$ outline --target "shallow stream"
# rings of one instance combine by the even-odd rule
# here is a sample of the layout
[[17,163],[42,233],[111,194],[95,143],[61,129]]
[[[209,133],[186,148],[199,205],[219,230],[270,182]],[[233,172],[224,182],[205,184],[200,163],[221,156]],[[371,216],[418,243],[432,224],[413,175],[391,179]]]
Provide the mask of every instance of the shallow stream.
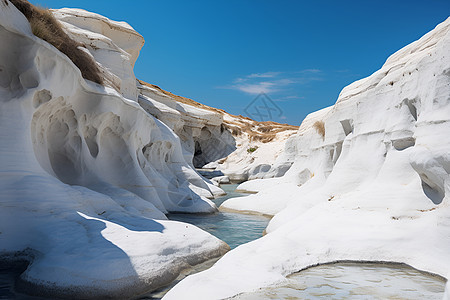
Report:
[[[278,286],[261,289],[252,293],[245,293],[232,298],[248,300],[265,299],[417,299],[442,299],[444,293],[445,279],[418,271],[405,265],[394,264],[344,263],[323,265],[307,269],[289,276],[286,282]],[[240,245],[261,237],[269,219],[262,216],[222,212],[210,215],[174,214],[167,215],[169,219],[193,224],[211,233],[229,244],[232,249]],[[40,299],[17,294],[13,291],[14,281],[21,272],[0,268],[0,299]],[[216,260],[212,260],[185,272],[174,282],[169,286],[141,297],[140,299],[160,299],[169,289],[186,276],[208,268],[214,264]],[[229,198],[243,196],[244,194],[234,192],[237,185],[221,185],[228,195],[213,200],[217,206]]]
[[[227,212],[217,212],[219,213],[208,215],[182,214],[168,214],[169,219],[193,224],[224,241],[233,249],[240,245],[251,241],[261,237],[264,230],[267,226],[270,219],[263,216],[243,214]],[[236,197],[244,196],[245,194],[234,192],[238,184],[227,184],[220,187],[228,194],[226,195],[212,200],[219,207],[225,200]]]
[[[316,266],[288,276],[287,282],[278,286],[262,289],[252,293],[245,293],[232,298],[245,300],[278,299],[372,299],[442,299],[445,287],[445,279],[422,272],[402,264],[345,263]],[[213,215],[201,215],[177,214],[169,215],[169,219],[181,221],[193,224],[207,231],[228,243],[232,249],[241,244],[251,241],[260,237],[268,222],[266,217],[243,214],[219,212]],[[214,200],[218,207],[227,199],[246,195],[235,192],[237,185],[221,185],[227,195]],[[171,288],[167,288],[161,293],[156,293],[148,299],[157,299]],[[208,264],[191,273],[205,269],[214,263]]]
[[233,298],[241,300],[276,299],[370,299],[442,299],[445,287],[445,279],[418,271],[408,266],[400,264],[346,263],[338,264],[329,264],[313,267],[289,276],[287,282],[279,286],[262,289],[252,293],[245,293]]

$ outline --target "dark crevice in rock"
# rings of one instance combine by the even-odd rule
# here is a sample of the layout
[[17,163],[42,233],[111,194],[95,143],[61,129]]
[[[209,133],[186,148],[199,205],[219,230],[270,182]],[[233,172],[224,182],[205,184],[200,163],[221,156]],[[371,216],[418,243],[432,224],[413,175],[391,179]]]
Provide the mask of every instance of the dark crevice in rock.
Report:
[[340,121],[341,124],[343,129],[346,136],[353,132],[354,129],[353,124],[353,120],[349,119],[344,120]]

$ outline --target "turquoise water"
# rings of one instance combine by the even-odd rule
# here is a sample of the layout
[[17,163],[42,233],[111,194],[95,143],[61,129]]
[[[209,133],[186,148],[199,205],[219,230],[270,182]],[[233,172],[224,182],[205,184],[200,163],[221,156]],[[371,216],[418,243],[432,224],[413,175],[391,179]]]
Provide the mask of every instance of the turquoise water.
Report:
[[[244,293],[232,298],[244,300],[269,299],[399,299],[442,299],[444,293],[445,279],[421,272],[405,265],[393,264],[343,263],[317,266],[290,275],[284,284],[273,287],[261,289],[251,293]],[[243,214],[221,212],[211,215],[173,214],[168,215],[169,219],[191,223],[207,231],[228,243],[232,248],[260,237],[269,220],[265,217]],[[14,281],[24,269],[9,269],[0,267],[0,299],[40,299],[14,293]],[[142,296],[138,299],[159,299],[178,282],[186,276],[206,269],[212,266],[216,260],[212,260],[185,271],[169,286]],[[222,187],[228,194],[212,201],[218,206],[227,199],[245,195],[234,191],[237,185],[223,185]]]
[[[233,299],[253,300],[262,299],[364,299],[442,299],[445,287],[445,279],[424,273],[405,265],[395,264],[346,263],[328,264],[310,268],[288,276],[288,281],[283,285],[259,290],[252,293],[245,293],[232,298]],[[239,245],[261,237],[263,231],[267,225],[269,219],[261,216],[222,212],[212,215],[200,215],[176,214],[168,215],[169,219],[181,221],[193,224],[207,231],[228,243],[232,249]],[[246,195],[235,192],[237,185],[221,185],[228,195],[213,200],[218,207],[227,199]],[[155,299],[160,297],[150,298]]]
[[[269,221],[267,217],[230,213],[219,212],[211,215],[177,214],[169,214],[168,219],[181,221],[193,224],[209,232],[227,243],[232,249],[242,244],[261,237],[263,232]],[[21,268],[3,268],[0,264],[0,299],[14,299],[21,300],[34,299],[39,300],[45,298],[32,297],[25,295],[19,294],[14,291],[14,284],[20,274],[24,271],[25,267]],[[201,271],[210,267],[217,259],[205,263],[185,271],[170,286],[154,292],[142,296],[141,299],[159,299],[175,284],[187,275]],[[244,194],[234,192],[237,186],[236,184],[231,184],[222,186],[227,195],[213,200],[218,207],[226,200],[235,197],[243,196]]]
[[252,293],[245,293],[233,298],[241,300],[276,299],[360,299],[442,299],[445,287],[445,279],[418,271],[408,266],[399,264],[348,263],[340,263],[338,264],[330,264],[313,267],[289,276],[287,282],[281,285],[269,288],[264,288]]
[[[189,223],[195,225],[224,241],[233,249],[240,245],[251,241],[261,237],[264,230],[267,226],[270,219],[262,216],[223,212],[219,212],[215,214],[201,214],[197,215],[193,214],[171,214],[167,215],[168,219]],[[170,289],[187,276],[210,268],[218,259],[214,259],[205,263],[184,271],[177,279],[168,286],[141,296],[139,300],[152,300],[161,299]],[[224,201],[231,198],[245,196],[246,194],[234,192],[238,184],[227,184],[220,187],[228,194],[212,200],[218,208]]]
[[[225,242],[233,249],[241,244],[246,243],[261,237],[264,230],[267,226],[270,219],[262,216],[224,212],[217,212],[219,213],[208,215],[182,214],[169,214],[168,219],[173,220],[180,221],[192,224],[212,234]],[[227,199],[237,197],[244,196],[245,194],[234,192],[238,184],[228,184],[220,186],[227,194],[226,196],[220,197],[213,200],[218,207]]]

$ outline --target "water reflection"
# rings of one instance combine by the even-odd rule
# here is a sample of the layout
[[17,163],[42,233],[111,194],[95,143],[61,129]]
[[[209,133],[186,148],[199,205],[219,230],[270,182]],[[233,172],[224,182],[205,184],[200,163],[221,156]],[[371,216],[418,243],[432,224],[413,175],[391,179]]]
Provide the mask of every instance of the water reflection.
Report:
[[280,286],[262,289],[252,293],[245,293],[233,298],[244,300],[269,299],[381,299],[442,299],[445,287],[445,280],[439,277],[424,273],[407,266],[398,264],[345,263],[324,265],[310,268],[289,276],[287,282]]

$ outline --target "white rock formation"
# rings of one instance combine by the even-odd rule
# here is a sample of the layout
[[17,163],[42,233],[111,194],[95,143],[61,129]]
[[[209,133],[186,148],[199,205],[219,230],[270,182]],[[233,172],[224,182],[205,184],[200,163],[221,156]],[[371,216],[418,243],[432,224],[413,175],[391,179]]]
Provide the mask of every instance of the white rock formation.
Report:
[[223,124],[223,115],[214,110],[200,107],[174,100],[176,96],[170,97],[170,94],[152,85],[143,83],[139,87],[141,91],[139,98],[139,104],[148,112],[169,126],[179,137],[182,143],[185,154],[186,160],[194,166],[199,168],[210,162],[226,157],[236,149],[235,140],[230,131],[225,128]]
[[[65,30],[71,38],[83,44],[98,64],[108,85],[115,89],[128,99],[135,100],[149,113],[164,123],[180,138],[185,159],[191,165],[199,168],[211,162],[220,161],[218,168],[228,175],[235,181],[244,181],[249,179],[282,176],[292,164],[283,161],[283,165],[272,166],[273,162],[282,152],[286,138],[295,132],[296,126],[281,125],[274,123],[259,123],[244,117],[231,115],[223,111],[206,106],[189,99],[171,94],[154,85],[143,82],[137,83],[133,72],[133,68],[140,50],[144,43],[144,39],[126,23],[113,21],[97,14],[78,9],[66,8],[52,11],[54,15],[62,24]],[[216,195],[224,192],[209,185],[212,194]],[[246,151],[254,146],[259,150],[252,153]],[[267,131],[257,132],[262,128]],[[208,197],[208,193],[203,194]]]
[[[141,81],[139,103],[145,110],[166,124],[180,137],[184,150],[186,161],[192,162],[195,167],[213,168],[227,175],[234,183],[259,178],[269,178],[283,176],[292,164],[293,160],[286,159],[283,150],[287,138],[296,132],[297,127],[273,122],[257,122],[246,117],[232,115],[222,110],[216,109],[196,102],[190,99],[171,94],[154,85],[148,84]],[[279,155],[280,159],[275,162]]]
[[230,184],[230,180],[228,176],[219,176],[212,178],[212,181],[217,182],[219,184]]
[[[172,211],[195,212],[213,212],[217,209],[212,202],[198,194],[211,195],[208,185],[185,160],[180,140],[167,126],[144,111],[133,98],[137,93],[136,85],[132,88],[132,67],[141,45],[139,36],[128,25],[116,23],[89,13],[64,10],[60,13],[68,23],[79,26],[79,37],[89,29],[109,36],[110,40],[100,35],[92,47],[98,55],[94,55],[109,72],[121,79],[120,92],[85,80],[70,59],[55,48],[32,34],[28,21],[9,0],[0,1],[0,138],[0,260],[26,259],[32,262],[21,276],[20,287],[38,293],[74,298],[129,297],[156,288],[173,280],[183,268],[223,254],[229,248],[226,244],[194,226],[166,220],[164,213]],[[111,53],[94,48],[102,46],[104,41]],[[77,12],[84,20],[81,24],[76,21]]]
[[136,79],[133,71],[134,65],[141,49],[144,44],[144,38],[132,28],[128,23],[113,21],[103,16],[80,9],[62,8],[64,9],[52,10],[54,16],[60,21],[71,38],[83,44],[92,55],[99,65],[107,82],[128,99],[137,101],[139,92],[136,88]]
[[227,125],[232,130],[236,130],[241,133],[236,135],[236,141],[237,149],[224,159],[218,161],[217,169],[222,171],[226,175],[234,182],[242,182],[262,178],[280,177],[286,173],[292,165],[293,161],[284,158],[283,152],[287,139],[291,136],[296,133],[298,127],[270,122],[257,122],[243,117],[226,114],[224,117]]
[[256,195],[228,200],[222,206],[237,210],[247,210],[275,215],[267,229],[268,234],[259,240],[241,246],[228,253],[209,270],[187,277],[166,295],[165,299],[193,298],[200,299],[221,299],[283,281],[286,275],[317,264],[343,260],[399,262],[446,277],[450,271],[450,197],[450,18],[419,40],[393,54],[379,71],[344,88],[334,106],[310,115],[302,124],[297,134],[289,141],[287,159],[295,152],[295,162],[284,177],[245,183],[240,188],[260,192]]

